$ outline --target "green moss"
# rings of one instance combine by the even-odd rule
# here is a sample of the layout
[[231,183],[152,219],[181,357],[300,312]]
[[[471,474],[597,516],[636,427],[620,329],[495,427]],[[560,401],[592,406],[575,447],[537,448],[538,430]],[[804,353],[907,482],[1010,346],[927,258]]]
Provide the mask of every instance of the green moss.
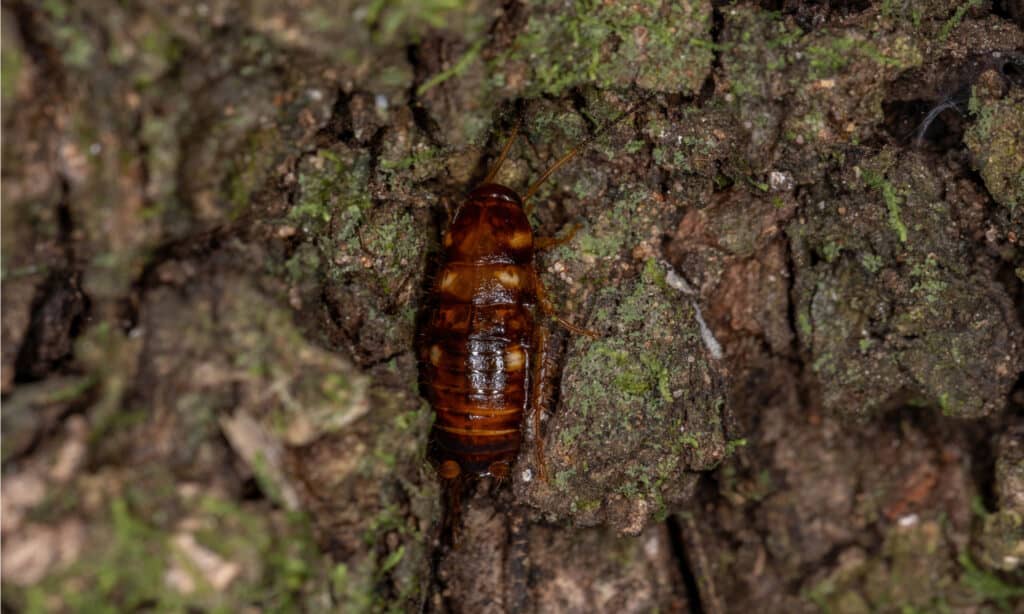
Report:
[[845,574],[844,585],[861,579],[864,597],[879,611],[894,611],[913,610],[927,612],[942,611],[947,608],[946,599],[954,580],[950,563],[950,545],[943,534],[940,524],[932,519],[907,527],[893,527],[887,531],[880,555],[875,559],[865,562],[858,574]]
[[383,158],[380,161],[380,168],[388,174],[400,177],[407,174],[408,170],[433,169],[437,162],[443,161],[444,153],[442,149],[434,147],[422,147],[418,148],[409,155],[397,159]]
[[[972,555],[983,568],[997,572],[1005,572],[1009,575],[1018,570],[1021,556],[1024,552],[1024,514],[1007,506],[990,514],[980,501],[974,504],[982,509],[974,510],[981,522],[981,531],[975,534],[972,543]],[[1024,472],[1024,465],[1020,465],[1020,471]]]
[[822,249],[822,254],[826,262],[831,263],[837,259],[842,250],[842,247],[834,242],[827,242]]
[[[1002,337],[1007,321],[979,314],[1000,314],[999,298],[964,265],[964,246],[949,231],[955,214],[944,200],[941,174],[932,170],[922,156],[898,156],[888,148],[846,172],[853,185],[859,175],[863,188],[850,193],[834,206],[823,208],[790,227],[789,234],[803,262],[795,287],[795,315],[800,344],[810,353],[810,364],[823,379],[824,406],[843,414],[866,413],[883,406],[901,391],[916,391],[925,405],[958,416],[979,416],[995,410],[1011,377],[995,378],[992,372],[1004,370],[1009,350]],[[879,283],[882,270],[898,275],[899,283]],[[841,245],[845,254],[859,256],[830,258],[836,252],[832,245]],[[989,367],[977,369],[977,357],[984,357]]]
[[617,234],[597,235],[590,232],[582,232],[577,237],[579,247],[583,255],[590,256],[597,258],[609,258],[620,253],[624,245],[624,241],[622,236]]
[[564,492],[568,490],[570,481],[577,471],[572,468],[557,472],[556,471],[554,482],[557,489]]
[[[716,380],[705,358],[691,306],[679,292],[666,284],[664,269],[651,261],[634,281],[624,288],[608,287],[602,292],[595,315],[599,330],[613,329],[616,333],[583,343],[566,364],[564,404],[573,411],[558,420],[548,461],[571,458],[573,463],[549,467],[556,476],[561,471],[564,485],[584,500],[600,500],[614,492],[631,499],[648,501],[651,510],[664,512],[681,490],[672,485],[689,476],[683,468],[712,466],[725,455],[726,446],[720,423],[721,406],[714,394]],[[569,510],[569,502],[558,501],[555,506],[566,513],[579,514],[579,507]],[[599,481],[592,471],[579,471],[580,466],[602,467]]]
[[797,324],[799,332],[806,338],[810,338],[813,333],[813,326],[811,322],[809,314],[803,311],[800,311],[797,316]]
[[274,152],[273,143],[281,137],[275,130],[257,130],[247,134],[244,144],[230,164],[231,168],[228,175],[226,192],[231,208],[228,215],[230,219],[238,219],[249,207],[252,195],[261,188],[269,173],[274,162]]
[[901,243],[906,243],[908,236],[907,228],[901,218],[901,198],[897,193],[895,187],[882,175],[873,171],[866,170],[863,175],[865,183],[870,187],[880,191],[888,212],[888,222],[890,226],[897,234]]
[[86,376],[71,378],[67,384],[52,391],[52,393],[47,397],[47,401],[57,403],[71,401],[79,398],[94,387],[97,382],[96,375],[88,375]]
[[50,24],[51,28],[51,33],[55,40],[64,63],[71,67],[79,69],[87,69],[91,66],[96,49],[85,28],[80,24],[71,21],[71,9],[59,2],[47,2],[45,8],[55,22]]
[[[531,75],[525,90],[530,97],[542,93],[560,95],[570,88],[588,84],[604,88],[628,86],[635,82],[640,88],[679,92],[696,92],[703,81],[713,57],[713,50],[697,41],[710,40],[710,6],[703,2],[666,2],[652,0],[626,5],[589,0],[572,4],[567,10],[560,5],[553,5],[547,10],[532,11],[524,28],[517,36],[510,51],[499,55],[493,62],[492,72],[504,76],[504,67],[514,63],[526,67]],[[606,45],[610,39],[619,43],[613,51]],[[503,78],[497,85],[505,85]]]
[[646,148],[646,141],[642,140],[632,140],[626,145],[624,149],[625,153],[632,155],[638,153]]
[[129,73],[133,85],[140,89],[154,86],[163,75],[180,60],[184,52],[184,46],[167,25],[158,20],[142,19],[130,29],[118,31],[109,43],[106,55],[110,63]]
[[338,233],[343,238],[352,239],[365,211],[372,204],[366,189],[369,170],[369,156],[361,155],[345,160],[335,151],[321,149],[317,152],[315,157],[299,176],[299,195],[297,203],[288,213],[288,219],[311,230],[321,230],[334,216],[338,216]]
[[411,215],[406,214],[401,216],[396,220],[388,220],[380,224],[376,224],[368,231],[364,239],[369,250],[376,253],[389,254],[400,247],[405,246],[400,237],[407,236],[415,230],[413,220]]
[[[750,105],[755,104],[759,98],[768,94],[767,75],[775,74],[791,63],[790,51],[797,47],[804,35],[803,31],[788,21],[782,20],[777,12],[764,11],[739,7],[730,9],[727,13],[728,28],[725,37],[726,48],[721,51],[723,62],[728,71],[730,92],[734,95],[734,104],[754,110]],[[749,116],[753,122],[763,121],[763,117],[758,111]]]
[[[215,591],[189,557],[177,547],[174,537],[154,521],[165,511],[163,505],[157,505],[150,511],[119,496],[110,501],[108,523],[93,523],[86,553],[71,567],[52,574],[20,596],[29,611],[50,611],[54,599],[59,599],[65,610],[85,612],[108,612],[147,609],[162,611],[208,610],[227,611],[235,604],[246,603],[282,610],[300,609],[315,577],[320,574],[321,561],[305,521],[301,516],[290,516],[279,524],[273,524],[265,511],[255,512],[218,498],[204,497],[191,510],[194,525],[199,528],[193,535],[198,544],[214,552],[226,561],[242,565],[245,570],[224,592]],[[179,593],[167,583],[166,577],[172,566],[184,571],[197,588],[191,594]],[[51,604],[42,609],[32,610],[33,605]]]
[[303,603],[314,594],[314,586],[326,572],[314,541],[311,528],[303,515],[295,513],[285,515],[278,526],[273,525],[265,514],[217,497],[204,497],[199,509],[212,521],[196,535],[198,541],[229,560],[236,561],[258,557],[262,565],[261,573],[253,575],[230,587],[230,596],[225,603],[264,603],[283,610],[301,608]]
[[972,160],[994,200],[1012,211],[1024,203],[1024,128],[1024,95],[1015,90],[1002,99],[992,100],[973,95],[970,104],[970,110],[975,120],[965,133],[964,141],[972,155]]
[[294,283],[302,283],[303,281],[316,279],[316,273],[321,263],[320,252],[312,245],[307,243],[298,247],[293,255],[286,261],[284,266],[287,279]]
[[1024,587],[1008,584],[997,576],[978,567],[969,555],[965,551],[957,558],[962,568],[962,576],[961,581],[976,594],[986,600],[992,601],[1005,611],[1010,611],[1010,600],[1024,596]]
[[[286,221],[302,227],[302,245],[287,262],[278,264],[279,271],[299,283],[304,304],[320,304],[325,290],[332,301],[346,303],[336,308],[362,312],[362,326],[384,333],[377,341],[386,348],[408,347],[412,340],[415,311],[408,304],[397,304],[396,296],[417,283],[415,275],[422,271],[428,240],[420,222],[402,201],[374,203],[368,189],[369,153],[339,145],[330,150],[322,150],[302,161],[299,166],[299,192],[295,206],[289,211]],[[433,159],[434,149],[421,150],[425,159]],[[390,169],[383,174],[407,172]],[[418,165],[420,161],[414,158],[409,164]]]
[[848,36],[829,40],[827,45],[811,45],[806,48],[811,77],[815,79],[830,76],[844,68],[851,60],[851,52],[858,48],[860,41]]
[[861,259],[861,263],[867,271],[873,274],[878,273],[883,266],[883,261],[881,257],[877,255],[869,253],[865,253]]
[[252,470],[261,492],[270,500],[282,505],[283,501],[281,490],[279,486],[279,479],[271,468],[262,452],[258,452],[256,456],[249,464]]
[[831,597],[837,590],[834,579],[826,578],[813,586],[804,592],[803,596],[815,604],[824,612],[829,612],[828,604]]
[[585,432],[585,426],[582,424],[577,424],[562,430],[559,434],[559,440],[562,445],[571,445],[579,436]]
[[960,5],[953,14],[943,25],[939,32],[938,39],[941,43],[945,41],[956,27],[960,24],[964,17],[970,9],[983,4],[982,0],[968,0]]
[[0,49],[0,90],[5,104],[13,100],[17,93],[17,88],[25,60],[22,50],[14,44],[13,37],[4,37]]
[[608,359],[607,370],[615,374],[612,382],[621,392],[631,395],[644,395],[652,391],[658,391],[661,396],[667,400],[671,400],[671,394],[668,390],[668,371],[655,356],[647,353],[633,354],[627,350],[614,348],[609,344],[596,341],[593,351],[596,356]]
[[[406,283],[410,264],[420,262],[423,248],[423,238],[412,215],[408,212],[389,209],[382,215],[375,216],[371,223],[367,223],[364,230],[360,230],[356,242],[361,253],[369,253],[380,263],[371,279],[382,296],[393,296]],[[355,249],[356,245],[351,245],[351,249]]]
[[431,77],[418,87],[416,93],[417,96],[422,96],[431,89],[451,78],[456,77],[464,73],[467,69],[478,57],[484,45],[485,40],[480,40],[475,43],[449,68]]
[[726,454],[731,456],[733,454],[740,448],[746,447],[748,444],[748,440],[745,438],[741,438],[727,441],[726,450]]
[[182,53],[182,48],[176,39],[172,37],[168,30],[161,28],[154,28],[145,32],[140,41],[142,50],[148,54],[155,56],[168,63],[172,63],[179,59]]
[[915,282],[910,291],[916,293],[922,297],[926,303],[935,304],[940,301],[949,284],[940,268],[935,255],[929,254],[923,263],[917,263],[912,266],[910,273]]
[[954,410],[951,404],[948,392],[944,392],[939,395],[939,404],[941,411],[943,415],[948,416],[954,415]]
[[[466,4],[458,0],[374,0],[366,4],[365,21],[370,31],[374,32],[375,41],[379,44],[387,44],[399,39],[404,40],[416,40],[431,29],[437,29],[452,25],[452,21],[466,11]],[[328,19],[331,15],[321,16]],[[477,28],[470,27],[471,32]]]
[[176,598],[164,592],[162,578],[168,555],[167,536],[134,515],[124,499],[116,498],[110,503],[111,535],[112,541],[99,560],[90,562],[94,567],[95,584],[93,590],[80,593],[64,593],[65,602],[75,610],[82,611],[103,603],[121,602],[126,609],[134,609],[152,599],[166,606],[168,601],[175,602]]
[[884,53],[879,49],[875,42],[853,34],[849,34],[841,37],[819,39],[816,43],[808,45],[805,50],[808,59],[809,77],[813,79],[820,79],[836,75],[859,58],[867,58],[877,64],[897,68],[906,67],[910,58],[901,53],[894,53],[892,49]]
[[808,142],[812,142],[820,140],[820,135],[827,134],[827,129],[828,125],[825,114],[821,109],[812,109],[807,112],[794,117],[789,124],[789,133],[787,136],[788,140],[797,141],[801,139]]
[[650,191],[640,186],[627,185],[614,193],[611,206],[598,209],[596,217],[591,217],[585,227],[578,232],[571,242],[552,251],[552,259],[573,261],[581,259],[592,261],[605,261],[604,266],[640,241],[649,212],[642,216],[640,211],[644,201],[650,197]]

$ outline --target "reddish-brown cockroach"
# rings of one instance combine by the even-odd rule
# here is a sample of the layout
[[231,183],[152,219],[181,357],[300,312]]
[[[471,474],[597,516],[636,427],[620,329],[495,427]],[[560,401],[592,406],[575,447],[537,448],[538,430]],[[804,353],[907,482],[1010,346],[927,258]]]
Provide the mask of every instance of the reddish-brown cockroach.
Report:
[[[473,190],[456,211],[443,238],[443,263],[430,289],[432,306],[426,314],[418,335],[421,388],[436,415],[431,438],[431,456],[442,479],[449,484],[468,476],[492,476],[500,480],[507,478],[521,446],[524,411],[532,410],[538,470],[544,478],[542,441],[539,430],[546,377],[547,328],[535,318],[537,312],[554,318],[573,332],[593,335],[554,315],[535,266],[534,251],[558,243],[558,239],[535,238],[528,219],[526,204],[545,180],[577,154],[586,142],[580,144],[548,168],[521,198],[514,190],[493,182],[514,141],[514,132],[481,185]],[[605,127],[613,125],[634,111],[633,107]]]

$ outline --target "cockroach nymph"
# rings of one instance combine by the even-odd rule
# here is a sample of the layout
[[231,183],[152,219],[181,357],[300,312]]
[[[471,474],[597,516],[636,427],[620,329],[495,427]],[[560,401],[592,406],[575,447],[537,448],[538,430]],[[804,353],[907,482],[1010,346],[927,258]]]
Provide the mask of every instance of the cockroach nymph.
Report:
[[[577,155],[589,138],[554,163],[521,197],[513,189],[493,182],[517,135],[515,130],[484,180],[457,209],[444,233],[442,264],[429,290],[430,308],[426,310],[418,334],[421,391],[436,413],[429,453],[442,479],[450,488],[467,478],[490,476],[500,481],[507,479],[521,446],[525,411],[532,411],[538,472],[546,479],[540,425],[548,377],[545,373],[548,331],[538,314],[554,318],[573,332],[594,335],[555,315],[535,266],[535,251],[567,240],[535,237],[528,218],[530,198],[555,171]],[[635,106],[607,125],[613,125],[634,111]]]

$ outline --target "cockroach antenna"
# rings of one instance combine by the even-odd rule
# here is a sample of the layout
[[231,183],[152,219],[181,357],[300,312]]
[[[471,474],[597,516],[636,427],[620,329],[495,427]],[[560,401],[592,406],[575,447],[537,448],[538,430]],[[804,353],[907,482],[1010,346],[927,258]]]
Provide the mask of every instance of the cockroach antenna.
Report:
[[524,205],[528,203],[530,199],[547,179],[556,171],[574,158],[582,151],[608,130],[618,124],[623,120],[648,104],[654,97],[654,93],[650,92],[612,120],[601,127],[554,163],[527,189],[522,198]]

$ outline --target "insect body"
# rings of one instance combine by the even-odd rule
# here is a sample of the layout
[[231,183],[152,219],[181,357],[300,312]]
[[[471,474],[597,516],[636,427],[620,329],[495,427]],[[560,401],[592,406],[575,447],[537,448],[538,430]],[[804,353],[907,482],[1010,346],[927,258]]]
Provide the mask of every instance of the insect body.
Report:
[[428,317],[422,336],[421,354],[424,391],[436,414],[432,450],[442,478],[453,479],[464,473],[505,478],[519,451],[524,411],[530,401],[538,402],[533,367],[537,360],[538,340],[534,317],[539,285],[534,264],[534,239],[521,199],[513,190],[488,182],[475,189],[457,211],[444,238],[444,261],[433,288],[438,303]]

